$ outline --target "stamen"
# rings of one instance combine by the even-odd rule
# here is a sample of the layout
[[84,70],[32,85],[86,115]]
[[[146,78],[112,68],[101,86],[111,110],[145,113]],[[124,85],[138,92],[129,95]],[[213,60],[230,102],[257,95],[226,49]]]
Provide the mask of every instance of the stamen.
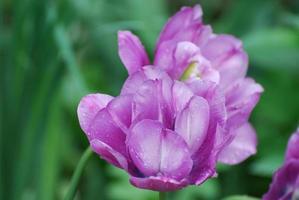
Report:
[[193,77],[195,73],[196,77],[200,78],[200,74],[195,71],[196,70],[197,62],[192,62],[186,69],[180,79],[182,81],[184,81],[190,78],[190,76],[191,78],[193,74]]

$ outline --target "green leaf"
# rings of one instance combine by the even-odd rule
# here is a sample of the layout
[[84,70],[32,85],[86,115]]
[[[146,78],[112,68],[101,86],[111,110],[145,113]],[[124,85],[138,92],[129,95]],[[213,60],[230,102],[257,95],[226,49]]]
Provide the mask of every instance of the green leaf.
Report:
[[49,119],[46,127],[46,131],[45,138],[42,142],[43,142],[41,155],[40,162],[41,166],[40,169],[40,173],[38,185],[38,199],[42,199],[47,200],[55,199],[56,189],[58,186],[58,180],[59,180],[58,176],[61,166],[60,153],[61,139],[60,135],[61,135],[64,129],[62,121],[61,108],[61,97],[56,93],[55,97],[52,102],[51,107],[52,108],[49,114]]
[[250,60],[254,65],[255,63],[258,67],[269,68],[275,68],[287,70],[298,70],[299,56],[299,35],[297,31],[293,30],[285,29],[282,28],[278,29],[269,29],[256,31],[249,34],[243,38],[245,48],[249,54]]
[[236,195],[228,197],[227,197],[222,200],[259,200],[259,198],[251,197],[244,195],[239,195],[235,196]]
[[67,34],[64,27],[60,24],[55,27],[54,34],[58,47],[62,56],[62,58],[65,63],[69,73],[70,73],[72,80],[72,84],[81,96],[87,92],[87,88],[84,81],[81,76],[78,65],[76,61],[75,55],[72,48],[71,43]]

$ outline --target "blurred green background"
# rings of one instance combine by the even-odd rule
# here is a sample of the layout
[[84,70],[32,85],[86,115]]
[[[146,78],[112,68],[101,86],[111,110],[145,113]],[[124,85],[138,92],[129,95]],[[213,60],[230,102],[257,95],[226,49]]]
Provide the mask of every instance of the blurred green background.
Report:
[[[189,187],[173,194],[172,199],[178,200],[197,199],[218,200],[231,195],[244,194],[259,197],[267,191],[273,172],[282,164],[284,151],[289,135],[295,130],[299,119],[299,0],[204,0],[200,1],[174,0],[11,0],[1,0],[0,7],[0,149],[0,199],[10,200],[53,199],[62,199],[67,189],[73,172],[84,150],[89,144],[79,126],[76,114],[76,108],[81,97],[92,92],[100,92],[117,95],[127,74],[118,57],[116,32],[120,29],[129,29],[140,36],[148,51],[152,53],[159,32],[169,16],[178,11],[181,6],[199,3],[203,6],[205,23],[211,23],[216,33],[231,33],[241,38],[250,57],[249,75],[253,77],[264,86],[265,91],[252,116],[251,120],[257,130],[259,141],[258,154],[237,166],[219,166],[219,177],[208,181],[199,187]],[[87,166],[81,179],[76,199],[148,200],[157,198],[157,193],[137,189],[130,185],[126,174],[93,155]]]

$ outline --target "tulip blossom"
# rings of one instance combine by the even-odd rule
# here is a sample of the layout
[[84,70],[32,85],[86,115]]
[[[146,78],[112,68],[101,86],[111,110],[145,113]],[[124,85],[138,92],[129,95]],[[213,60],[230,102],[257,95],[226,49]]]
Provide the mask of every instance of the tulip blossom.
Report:
[[130,180],[133,185],[143,188],[161,191],[167,191],[179,189],[189,184],[200,184],[208,178],[216,174],[215,167],[217,155],[229,139],[223,136],[225,131],[226,115],[224,97],[216,86],[211,86],[206,91],[202,91],[206,95],[197,95],[185,83],[173,80],[162,70],[149,65],[131,75],[125,83],[120,96],[114,98],[104,94],[90,94],[82,99],[78,108],[78,114],[81,127],[86,134],[93,150],[110,163],[127,171],[131,176]]
[[289,140],[284,163],[282,167],[276,171],[273,177],[272,183],[268,192],[263,196],[263,200],[295,200],[299,199],[299,128],[294,134],[293,134]]
[[[256,153],[256,136],[254,128],[248,122],[249,116],[258,101],[263,88],[252,79],[245,77],[248,65],[248,57],[242,46],[242,42],[231,35],[219,34],[212,33],[212,28],[202,22],[202,11],[199,5],[192,7],[184,7],[169,20],[164,27],[157,42],[153,64],[158,68],[165,70],[172,79],[184,81],[195,93],[200,93],[204,86],[215,84],[222,90],[225,97],[225,103],[227,115],[227,121],[226,128],[232,137],[230,145],[223,149],[219,156],[219,161],[228,164],[236,164],[244,160],[251,155]],[[150,64],[147,54],[138,37],[128,31],[120,31],[118,34],[119,46],[119,55],[129,74],[132,75],[143,66]]]
[[191,184],[199,185],[209,178],[217,175],[215,168],[218,161],[230,164],[237,164],[256,152],[256,138],[254,129],[248,122],[249,115],[256,104],[263,89],[251,79],[245,77],[247,65],[247,56],[242,49],[241,42],[230,36],[212,34],[210,27],[202,24],[201,17],[202,13],[199,5],[192,8],[184,8],[168,21],[159,38],[153,65],[151,65],[148,57],[139,39],[129,31],[119,31],[119,55],[129,74],[122,88],[120,95],[116,97],[100,93],[87,95],[83,97],[78,107],[78,114],[80,125],[89,140],[92,150],[113,165],[127,171],[130,176],[130,182],[137,187],[159,191],[170,191],[179,189]]

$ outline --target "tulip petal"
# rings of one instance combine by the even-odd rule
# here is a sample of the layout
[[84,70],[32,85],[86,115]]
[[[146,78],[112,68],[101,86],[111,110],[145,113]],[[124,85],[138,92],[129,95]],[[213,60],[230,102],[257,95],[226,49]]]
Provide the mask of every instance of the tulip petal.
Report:
[[182,75],[183,73],[189,65],[190,63],[190,59],[194,56],[199,52],[199,48],[194,44],[190,42],[179,42],[176,47],[175,51],[174,52],[174,57],[176,66],[172,68],[173,69],[169,72],[170,76],[176,79],[179,79]]
[[213,177],[216,175],[216,160],[215,162],[216,155],[212,154],[214,155],[211,155],[207,156],[207,158],[201,160],[201,162],[196,163],[193,168],[188,178],[189,182],[196,185],[200,185],[201,184],[208,179],[208,178]]
[[[208,101],[210,109],[210,119],[208,131],[210,137],[216,140],[210,139],[212,140],[206,142],[209,147],[212,143],[217,151],[231,139],[231,136],[227,130],[226,125],[227,121],[227,117],[226,100],[222,90],[220,89],[218,85],[210,81],[205,81],[195,80],[187,84],[190,85],[189,86],[195,94],[204,97]],[[217,133],[214,135],[210,135],[210,134]]]
[[226,108],[225,106],[226,100],[222,90],[221,90],[215,82],[209,81],[193,80],[187,83],[189,87],[194,93],[195,94],[204,98],[208,101],[210,108],[210,115],[212,119],[212,121],[216,123],[213,123],[215,129],[217,123],[221,126],[224,126],[226,122],[227,118]]
[[164,79],[163,81],[157,80],[149,80],[140,86],[138,90],[134,96],[133,111],[133,122],[137,122],[143,119],[148,119],[157,120],[164,124],[168,128],[172,127],[172,115],[170,102],[171,98],[171,85],[166,83]]
[[273,177],[272,183],[271,183],[269,191],[264,195],[262,199],[265,200],[276,200],[276,199],[280,200],[280,199],[284,200],[288,199],[292,199],[293,196],[295,200],[296,198],[295,196],[298,189],[298,185],[295,185],[298,183],[299,171],[299,160],[292,159],[292,160],[287,161],[280,169],[276,171]]
[[228,54],[232,52],[234,50],[241,49],[242,47],[242,42],[234,37],[229,35],[225,35],[221,34],[223,35],[215,35],[211,37],[210,38],[206,44],[202,47],[202,52],[204,56],[208,59],[212,61],[216,61],[218,59],[222,59],[228,56]]
[[124,132],[127,132],[127,130],[131,124],[132,108],[132,95],[122,95],[115,98],[107,105],[107,109],[114,121]]
[[[178,72],[187,67],[182,64],[184,63],[177,63],[176,59],[174,55],[176,54],[178,62],[186,60],[182,58],[190,57],[194,52],[200,48],[197,48],[204,44],[209,35],[211,31],[210,27],[203,26],[202,24],[196,24],[183,30],[172,38],[168,40],[164,41],[157,46],[155,54],[154,65],[159,67],[165,70],[169,73],[172,78],[178,78]],[[172,54],[174,56],[168,56]],[[181,43],[181,45],[177,45]],[[198,46],[196,49],[196,45]]]
[[168,82],[171,82],[171,80],[169,76],[168,76],[166,72],[156,67],[148,65],[143,67],[138,71],[128,77],[124,84],[122,88],[121,95],[132,94],[136,93],[139,88],[138,86],[142,85],[146,80],[156,80],[156,79],[160,80],[164,80]]
[[144,48],[138,37],[128,31],[119,31],[118,34],[118,39],[119,55],[129,74],[132,74],[140,69],[141,67],[149,64],[149,60]]
[[184,73],[181,77],[182,80],[187,80],[185,81],[189,82],[193,80],[201,80],[210,81],[218,84],[220,80],[220,72],[213,68],[209,60],[208,60],[202,56],[200,52],[198,52],[195,56],[190,59],[189,60],[188,68],[186,69]]
[[232,82],[245,77],[247,70],[248,61],[248,57],[246,53],[244,51],[240,50],[239,51],[235,51],[230,57],[225,60],[222,61],[220,65],[221,65],[221,68],[219,68],[220,77],[221,77],[220,81],[220,85],[224,88],[228,87]]
[[212,65],[215,69],[219,70],[221,79],[221,86],[226,87],[232,83],[232,82],[245,77],[247,70],[248,62],[248,58],[247,54],[243,51],[242,42],[234,37],[227,35],[216,35],[210,38],[208,42],[202,47],[202,52],[205,57],[211,61]]
[[207,131],[209,123],[209,106],[207,101],[203,98],[198,96],[194,96],[189,102],[185,109],[180,112],[176,119],[175,126],[175,130],[186,142],[187,143],[191,153],[192,153],[196,152],[203,142],[207,133]]
[[229,137],[225,128],[226,121],[227,115],[226,116],[225,100],[224,96],[219,88],[215,83],[207,81],[195,81],[190,85],[194,93],[203,97],[209,102],[210,112],[210,116],[209,125],[206,137],[199,149],[195,152],[192,156],[194,162],[194,166],[190,174],[189,179],[191,183],[198,185],[204,182],[208,178],[216,175],[216,169],[217,154],[226,143]]
[[208,178],[217,176],[216,169],[217,160],[217,156],[222,147],[225,146],[227,138],[225,129],[222,128],[219,124],[221,124],[217,121],[217,117],[213,117],[213,107],[210,112],[211,117],[209,125],[208,134],[205,140],[196,153],[194,153],[192,157],[194,162],[194,166],[190,174],[189,179],[191,183],[198,185],[202,184]]
[[138,71],[128,77],[122,87],[121,91],[121,95],[134,94],[138,89],[139,88],[135,86],[139,86],[142,85],[145,80],[147,80],[147,78],[143,70],[142,71]]
[[157,47],[163,42],[169,40],[171,40],[179,34],[180,34],[187,31],[184,30],[189,27],[191,25],[195,23],[201,23],[202,11],[201,6],[197,5],[192,8],[190,7],[184,7],[172,17],[169,20],[166,24],[161,32],[157,45]]
[[177,180],[166,177],[149,177],[143,178],[135,177],[131,177],[130,180],[131,184],[132,184],[137,187],[143,189],[147,189],[157,191],[165,192],[169,191],[173,191],[178,190],[188,185],[188,182],[185,180],[177,181]]
[[90,94],[82,98],[79,104],[77,111],[78,116],[80,125],[83,131],[84,131],[87,135],[89,131],[88,131],[90,124],[98,112],[106,106],[113,98],[113,97],[108,95],[102,94],[96,93],[98,94]]
[[116,151],[111,147],[105,143],[99,140],[95,139],[94,139],[90,142],[92,150],[101,156],[104,159],[117,167],[125,169],[127,172],[128,170],[128,163],[126,157],[120,153]]
[[164,176],[172,178],[178,180],[180,180],[187,176],[190,172],[192,168],[192,164],[193,164],[189,150],[187,145],[183,139],[176,133],[170,130],[164,130],[162,137],[161,150],[161,154],[160,171]]
[[190,90],[188,86],[182,82],[178,81],[175,81],[172,88],[172,101],[174,106],[175,112],[176,113],[178,113],[182,111],[187,105],[190,100],[194,95],[194,93]]
[[232,142],[221,151],[219,155],[218,161],[219,161],[226,164],[237,164],[243,161],[249,157],[250,156],[256,153],[256,149],[257,141],[255,130],[253,128],[249,123],[246,123],[234,131],[232,132],[235,136]]
[[93,121],[91,123],[89,129],[89,136],[88,134],[89,141],[91,141],[95,139],[100,141],[111,147],[111,148],[125,156],[126,155],[126,151],[125,142],[126,136],[125,134],[119,127],[115,122],[112,117],[108,110],[105,108],[98,112]]
[[133,161],[139,170],[146,176],[155,176],[159,175],[167,177],[174,179],[179,180],[183,179],[191,171],[192,165],[192,161],[186,144],[182,138],[174,132],[168,129],[164,129],[162,124],[159,122],[151,120],[143,120],[135,125],[132,129],[130,137],[128,139],[128,145],[130,154]]
[[171,41],[166,41],[160,44],[156,51],[154,61],[154,65],[166,71],[167,72],[171,72],[171,71],[174,67],[175,64],[174,57],[169,55],[173,55],[177,44],[176,41],[173,41],[169,40]]
[[187,80],[193,78],[197,78],[205,80],[209,80],[213,81],[217,83],[219,82],[219,72],[215,69],[213,69],[211,64],[210,61],[203,57],[198,46],[191,42],[185,42],[187,41],[183,42],[179,42],[174,52],[174,60],[175,66],[169,65],[173,67],[167,72],[175,79],[180,79]]
[[169,71],[176,70],[175,66],[175,61],[173,57],[168,55],[173,55],[178,43],[184,41],[191,42],[195,44],[200,47],[205,44],[210,35],[212,31],[210,26],[203,25],[201,19],[202,15],[202,11],[199,5],[192,8],[190,7],[185,7],[171,18],[164,27],[161,33],[158,41],[156,46],[155,55],[154,65],[162,68],[169,72]]
[[294,159],[298,159],[299,161],[299,127],[296,132],[293,134],[289,140],[286,154],[286,160]]
[[229,129],[236,128],[248,121],[250,114],[257,103],[259,99],[260,95],[263,91],[263,90],[262,86],[256,83],[253,79],[247,78],[239,81],[238,81],[229,88],[226,92],[226,106],[228,114],[228,118],[227,125]]

